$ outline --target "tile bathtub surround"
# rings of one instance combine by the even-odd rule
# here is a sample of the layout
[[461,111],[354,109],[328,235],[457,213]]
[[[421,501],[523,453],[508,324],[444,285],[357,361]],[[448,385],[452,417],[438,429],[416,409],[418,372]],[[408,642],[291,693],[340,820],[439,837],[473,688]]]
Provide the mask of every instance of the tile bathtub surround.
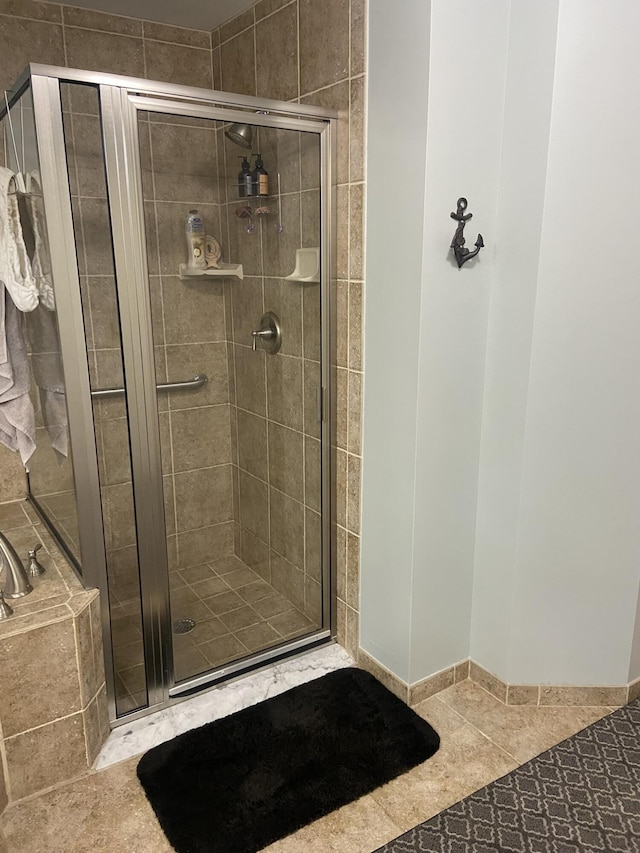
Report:
[[[608,713],[609,708],[549,707],[516,708],[503,705],[483,689],[467,679],[416,705],[416,711],[433,725],[441,737],[441,749],[430,760],[365,797],[309,825],[265,849],[272,853],[374,853],[380,846],[470,794]],[[89,848],[97,853],[125,850],[135,853],[171,853],[169,846],[135,777],[137,758],[127,760],[8,808],[1,822],[10,849],[30,853],[85,853]],[[222,691],[211,691],[174,708],[175,712],[219,695]],[[156,741],[141,742],[138,731],[132,731],[128,738],[139,741],[135,749],[148,749]],[[182,729],[172,721],[158,742]],[[208,719],[203,707],[193,717],[193,726]],[[245,707],[244,700],[235,697],[227,710]],[[254,675],[228,687],[240,690]],[[272,695],[267,688],[260,698]],[[158,729],[167,722],[158,719]],[[122,759],[131,752],[121,751]],[[285,688],[296,684],[292,679]]]
[[97,591],[85,591],[46,530],[33,518],[33,510],[24,503],[0,504],[0,527],[21,557],[39,541],[43,546],[38,555],[46,573],[31,580],[34,589],[29,595],[11,602],[15,614],[0,624],[0,664],[3,674],[3,689],[0,695],[0,745],[8,799],[12,802],[89,771],[109,730],[107,711],[98,595]]

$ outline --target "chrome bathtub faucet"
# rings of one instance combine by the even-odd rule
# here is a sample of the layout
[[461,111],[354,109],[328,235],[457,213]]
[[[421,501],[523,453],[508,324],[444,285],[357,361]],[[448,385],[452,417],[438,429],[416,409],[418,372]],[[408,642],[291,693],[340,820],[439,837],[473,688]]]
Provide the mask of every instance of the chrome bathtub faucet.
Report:
[[15,550],[4,534],[0,533],[0,572],[3,568],[6,573],[4,589],[0,591],[0,620],[7,618],[13,613],[12,608],[6,603],[5,598],[19,598],[28,594],[33,590],[24,567]]

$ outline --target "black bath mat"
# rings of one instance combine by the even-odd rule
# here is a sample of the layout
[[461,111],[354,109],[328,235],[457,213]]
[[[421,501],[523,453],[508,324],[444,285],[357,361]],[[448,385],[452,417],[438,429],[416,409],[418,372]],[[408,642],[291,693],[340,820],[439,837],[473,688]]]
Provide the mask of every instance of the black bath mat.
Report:
[[429,758],[438,750],[439,736],[428,724],[366,672],[349,667],[327,675],[268,700],[184,734],[147,752],[138,764],[138,777],[165,833],[178,853],[252,853],[331,811],[354,800]]

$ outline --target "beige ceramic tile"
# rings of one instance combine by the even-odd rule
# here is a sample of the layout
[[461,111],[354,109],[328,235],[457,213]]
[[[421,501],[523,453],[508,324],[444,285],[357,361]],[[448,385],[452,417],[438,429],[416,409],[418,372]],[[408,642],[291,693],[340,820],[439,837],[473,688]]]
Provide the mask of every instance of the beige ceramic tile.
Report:
[[70,615],[67,620],[4,638],[0,643],[0,669],[6,684],[11,685],[11,690],[0,690],[0,716],[5,737],[19,733],[81,709],[80,687],[77,669],[73,621]]
[[469,676],[471,680],[485,689],[502,702],[506,702],[507,689],[507,685],[496,676],[477,664],[475,661],[470,661],[469,668]]
[[[257,95],[287,101],[298,97],[298,42],[297,5],[292,4],[258,23],[255,30],[257,67],[260,71],[257,75]],[[277,62],[272,61],[277,55]]]
[[470,681],[465,681],[439,693],[439,698],[481,731],[495,743],[521,763],[530,759],[590,724],[608,713],[608,708],[569,708],[563,707],[547,708],[523,706],[506,706],[482,688]]
[[[300,48],[301,94],[306,94],[344,79],[349,75],[349,0],[327,0],[321,5],[311,0],[300,0],[299,4],[300,26]],[[320,44],[324,47],[321,51],[317,49]]]
[[231,459],[229,420],[229,407],[224,405],[171,412],[171,425],[173,440],[173,452],[174,468],[176,472],[196,469],[229,463]]
[[299,431],[303,429],[303,378],[302,359],[279,354],[267,360],[267,392],[268,414],[269,419]]
[[416,705],[413,709],[417,714],[429,723],[442,738],[449,735],[453,732],[465,725],[467,721],[458,713],[436,696],[432,696]]
[[303,500],[304,494],[303,434],[281,426],[272,422],[269,426],[269,476],[271,485],[299,501]]
[[207,32],[174,26],[170,26],[156,22],[144,21],[144,38],[154,40],[167,42],[208,49],[211,47],[211,35]]
[[8,799],[6,787],[6,783],[3,766],[0,762],[0,816],[7,805]]
[[145,40],[144,47],[146,66],[146,75],[149,79],[166,81],[175,84],[180,84],[208,89],[212,88],[213,82],[210,50],[168,43]]
[[62,8],[65,27],[79,27],[87,29],[140,37],[142,36],[142,20],[116,15],[111,15],[100,12],[65,5]]
[[265,419],[238,408],[237,413],[238,447],[238,463],[241,468],[258,479],[266,481],[268,473],[267,468],[268,459],[267,450],[267,424]]
[[451,686],[454,684],[455,676],[453,666],[443,671],[414,684],[409,689],[409,704],[413,706]]
[[365,177],[365,134],[364,130],[365,114],[365,78],[358,78],[351,81],[350,127],[349,181],[354,182],[364,181]]
[[233,520],[233,515],[231,473],[231,464],[175,474],[175,490],[177,527],[178,533]]
[[62,22],[61,6],[42,2],[38,2],[38,0],[1,0],[0,5],[0,14],[27,18],[33,20],[41,20],[53,22]]
[[233,549],[233,522],[228,522],[190,531],[186,533],[179,533],[177,537],[178,553],[178,562],[181,568],[200,564],[204,561],[231,554]]
[[231,19],[223,23],[219,29],[220,42],[224,42],[246,29],[254,25],[254,10],[251,6],[250,8]]
[[264,848],[264,853],[342,853],[369,853],[396,837],[399,833],[395,824],[372,797],[368,795],[335,811],[299,830],[293,834]]
[[12,799],[17,800],[35,793],[45,788],[79,775],[88,770],[83,720],[83,715],[79,713],[5,740],[5,746]]
[[467,660],[455,665],[454,670],[454,676],[455,684],[465,680],[469,678],[469,660]]
[[320,514],[306,507],[305,512],[305,571],[308,577],[320,583],[321,577],[322,565],[321,518]]
[[266,413],[266,371],[265,352],[253,351],[248,347],[235,345],[235,358],[237,393],[237,406],[264,417]]
[[[272,14],[282,7],[289,4],[292,0],[259,0],[254,7],[256,23],[268,15]],[[294,4],[298,1],[294,0]]]
[[347,508],[346,525],[348,530],[355,534],[360,534],[360,504],[361,482],[361,461],[360,457],[348,453],[347,478]]
[[267,280],[265,284],[265,290],[264,297],[266,309],[273,312],[279,317],[283,331],[282,344],[280,351],[283,355],[302,356],[302,289],[294,284],[279,280]]
[[620,706],[627,701],[628,687],[576,687],[572,686],[562,687],[551,687],[542,685],[540,689],[540,705],[571,705]]
[[302,568],[304,564],[304,525],[305,521],[303,504],[271,487],[270,492],[270,539],[271,547],[297,568]]
[[305,470],[304,493],[304,501],[307,506],[317,511],[320,511],[321,505],[321,488],[320,484],[321,478],[321,448],[320,441],[310,437],[305,437]]
[[26,481],[24,468],[21,462],[18,454],[12,452],[3,446],[0,446],[0,502],[6,501],[23,500],[26,493]]
[[271,551],[271,582],[273,587],[296,607],[301,611],[304,607],[304,574],[298,567],[294,566],[274,551]]
[[[0,20],[0,28],[2,32],[2,52],[0,56],[0,78],[3,88],[9,89],[29,62],[36,60],[42,63],[63,66],[65,65],[62,27],[57,24],[40,21],[20,19],[1,15]],[[33,6],[48,5],[51,4],[34,4]]]
[[351,75],[362,74],[365,70],[366,54],[365,44],[366,34],[366,4],[367,0],[351,0]]
[[172,849],[161,830],[135,775],[136,759],[98,773],[91,774],[78,781],[59,788],[32,801],[12,807],[3,820],[9,850],[31,853],[112,853],[119,851],[135,853],[171,853]]
[[349,532],[346,534],[347,546],[347,561],[346,602],[352,608],[357,610],[359,608],[360,590],[360,537]]
[[515,769],[518,763],[471,725],[466,724],[456,728],[450,733],[442,732],[440,749],[432,758],[395,780],[373,792],[371,796],[389,815],[402,833],[429,818],[492,781]]
[[67,62],[69,67],[97,71],[104,71],[138,77],[144,77],[143,40],[139,38],[129,36],[65,26],[65,38]]
[[507,690],[507,696],[506,701],[508,705],[537,705],[539,698],[539,687],[527,685],[508,685]]
[[350,91],[349,82],[345,80],[341,82],[302,98],[300,102],[334,110],[338,113],[336,140],[336,158],[337,184],[349,183],[350,113],[349,105]]
[[408,688],[405,682],[400,679],[388,670],[377,661],[366,653],[364,650],[360,649],[358,655],[357,663],[361,668],[370,673],[399,698],[406,702],[408,695]]
[[358,658],[359,644],[359,630],[360,624],[359,617],[359,613],[347,605],[346,614],[346,636],[345,647],[348,653],[354,660]]
[[254,28],[251,27],[228,41],[223,43],[220,48],[222,83],[224,90],[236,93],[256,96],[256,72],[254,42]]

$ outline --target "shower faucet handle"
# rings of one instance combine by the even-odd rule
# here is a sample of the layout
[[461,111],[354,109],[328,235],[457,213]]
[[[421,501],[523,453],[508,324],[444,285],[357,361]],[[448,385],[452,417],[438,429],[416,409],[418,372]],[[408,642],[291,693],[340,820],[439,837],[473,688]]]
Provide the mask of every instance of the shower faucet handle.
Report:
[[274,330],[270,328],[266,329],[256,330],[251,331],[252,339],[252,350],[255,351],[257,350],[257,342],[258,338],[265,340],[269,340],[273,338],[276,334]]
[[42,548],[42,543],[40,543],[28,552],[28,574],[32,577],[36,577],[45,573],[45,569],[39,562],[36,557],[36,552]]
[[262,347],[268,354],[274,354],[279,351],[282,343],[282,331],[280,321],[277,315],[272,312],[267,312],[262,317],[260,321],[260,329],[251,331],[252,339],[252,350],[256,352],[258,339],[262,340]]

